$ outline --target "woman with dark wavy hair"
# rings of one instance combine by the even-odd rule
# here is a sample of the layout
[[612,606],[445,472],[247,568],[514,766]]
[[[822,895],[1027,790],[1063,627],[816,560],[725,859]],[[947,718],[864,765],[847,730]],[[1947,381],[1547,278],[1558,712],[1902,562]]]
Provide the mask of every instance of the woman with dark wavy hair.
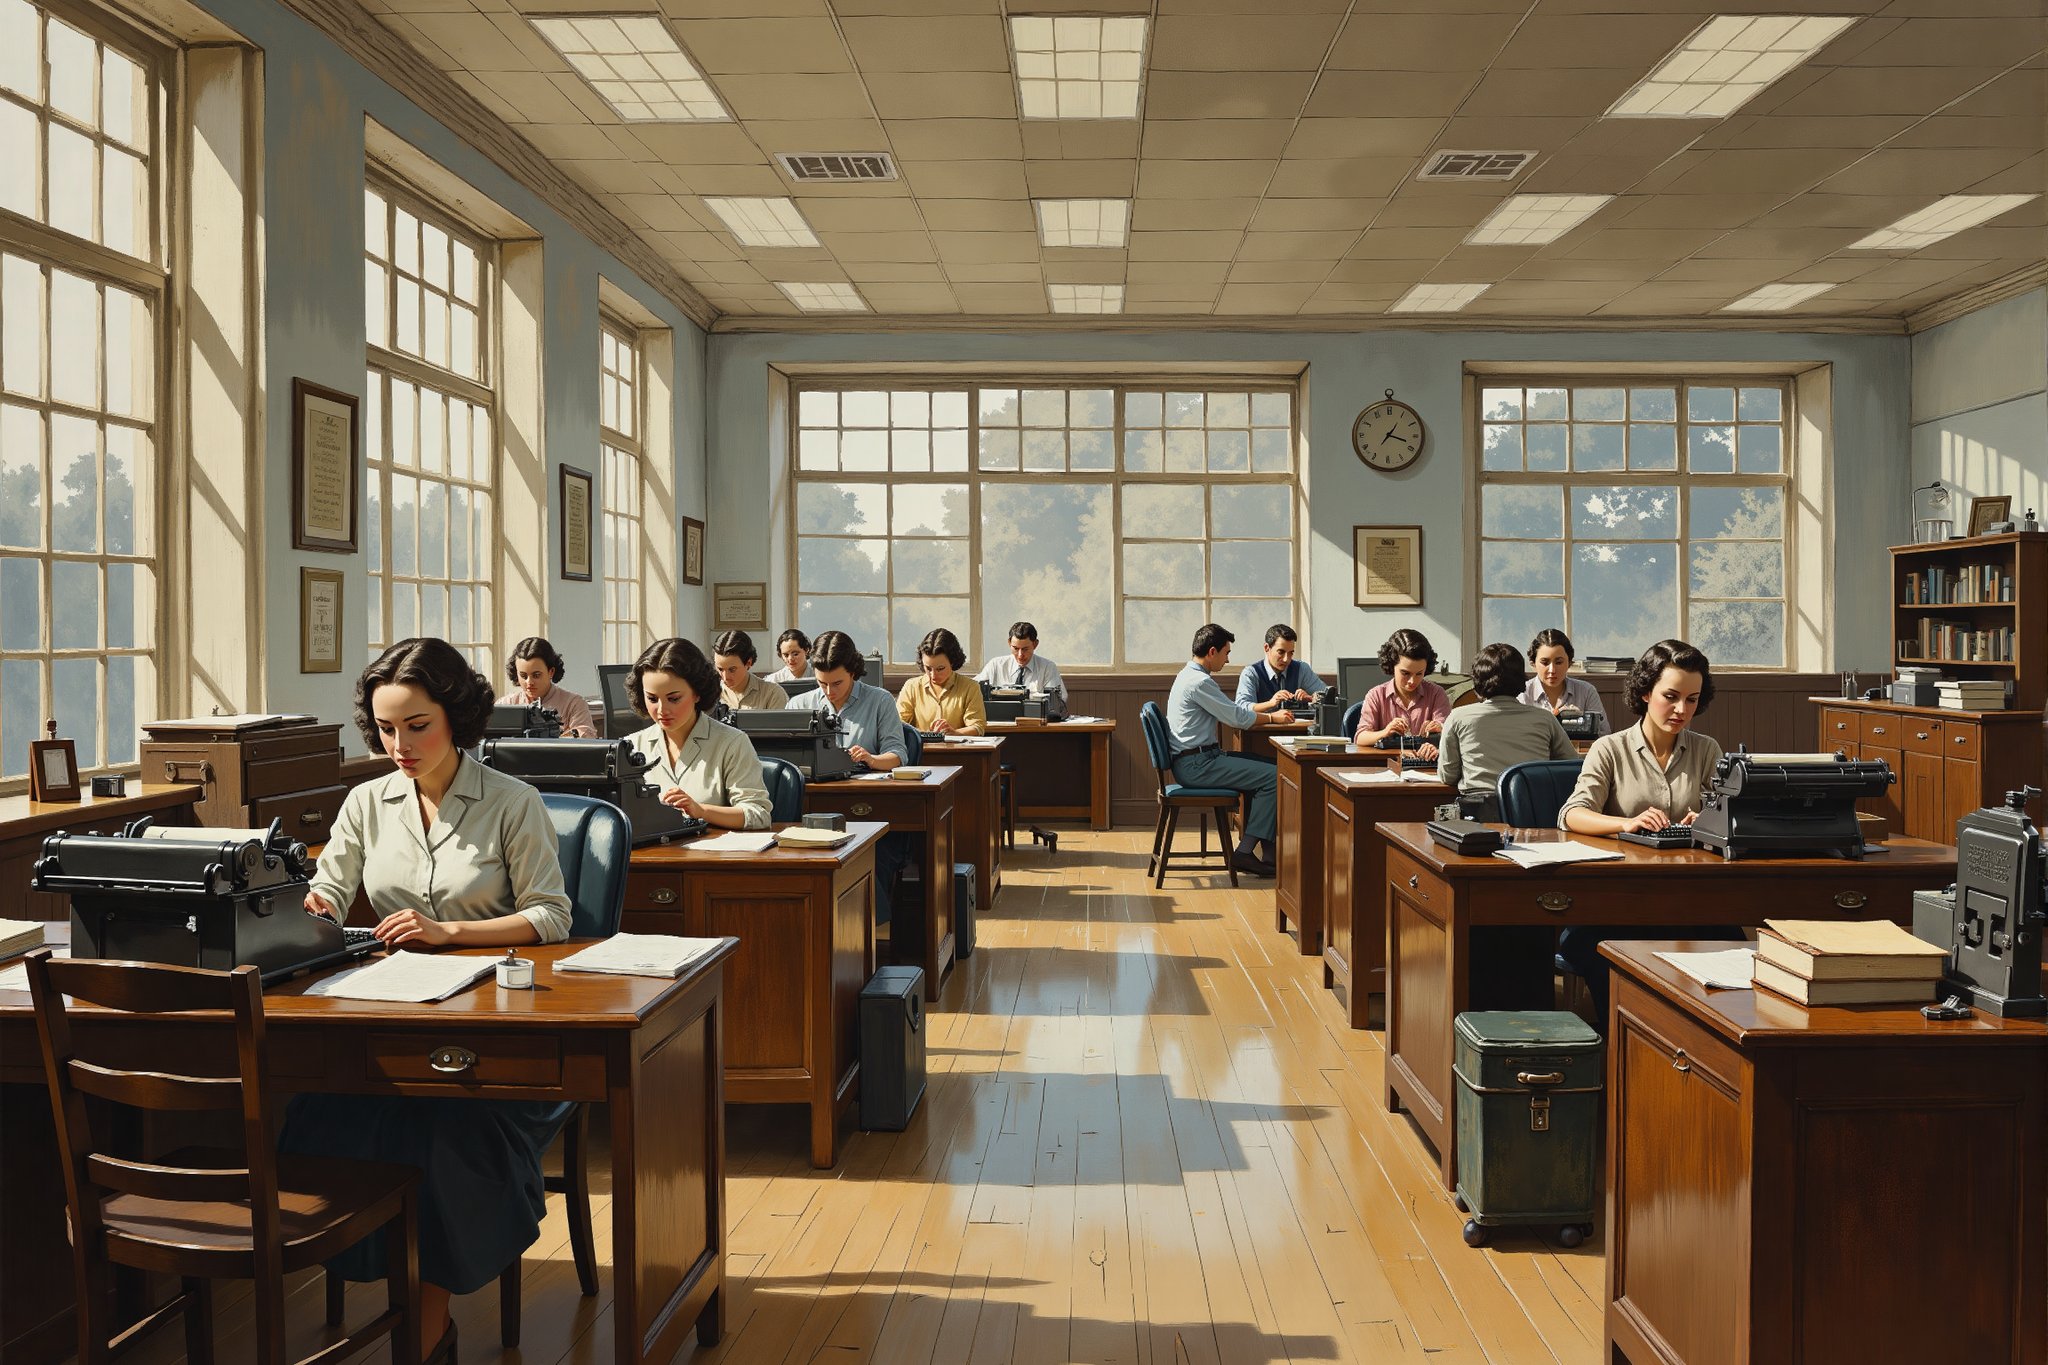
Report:
[[506,667],[507,679],[514,684],[513,691],[500,695],[499,704],[524,706],[537,705],[557,713],[561,723],[561,738],[596,738],[597,732],[586,698],[560,685],[565,673],[564,659],[544,637],[526,637],[514,646]]
[[[1445,690],[1425,677],[1437,668],[1437,654],[1423,633],[1406,627],[1395,631],[1381,647],[1377,659],[1390,680],[1370,689],[1363,700],[1354,743],[1365,748],[1394,735],[1435,735],[1442,731],[1451,707]],[[1424,762],[1438,756],[1435,744],[1425,744],[1416,753]]]
[[[361,674],[353,714],[368,746],[389,756],[398,771],[356,787],[344,801],[304,902],[306,911],[340,921],[360,888],[379,918],[374,931],[388,951],[558,942],[568,937],[571,919],[552,826],[537,789],[486,767],[465,754],[481,740],[493,703],[492,687],[449,642],[415,637],[393,644]],[[284,1152],[405,1164],[418,1169],[422,1356],[430,1361],[452,1355],[454,1330],[448,1315],[450,1297],[489,1285],[536,1240],[544,1208],[540,1159],[559,1126],[554,1103],[521,1101],[306,1094],[291,1100],[279,1144]],[[374,1235],[329,1262],[331,1272],[359,1282],[385,1279],[383,1239]]]
[[698,647],[686,638],[672,637],[654,642],[638,657],[629,675],[629,699],[634,710],[653,723],[628,737],[628,743],[648,760],[646,778],[658,787],[660,801],[720,829],[766,830],[771,822],[771,808],[761,764],[750,740],[742,732],[705,714],[719,700],[719,673]]

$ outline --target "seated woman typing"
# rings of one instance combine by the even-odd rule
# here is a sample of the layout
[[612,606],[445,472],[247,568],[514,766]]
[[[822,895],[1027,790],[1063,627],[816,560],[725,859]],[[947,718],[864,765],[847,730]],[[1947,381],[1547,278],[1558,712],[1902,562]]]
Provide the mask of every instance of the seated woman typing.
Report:
[[541,637],[527,637],[514,646],[506,670],[508,678],[515,684],[514,690],[497,698],[501,705],[539,705],[556,713],[561,721],[563,738],[596,738],[597,732],[586,698],[559,685],[565,673],[564,661],[548,641]]
[[763,830],[770,826],[771,807],[759,759],[745,734],[702,713],[703,699],[717,696],[718,674],[700,650],[687,639],[671,638],[655,642],[639,657],[627,678],[632,709],[655,723],[629,736],[628,742],[649,760],[645,778],[658,787],[660,800],[717,828]]
[[977,735],[985,732],[988,718],[979,685],[958,671],[964,665],[965,653],[952,631],[940,627],[927,634],[919,645],[920,675],[907,681],[899,691],[896,708],[901,719],[920,731]]
[[[1425,636],[1410,628],[1395,631],[1381,648],[1377,659],[1390,680],[1371,688],[1363,700],[1355,743],[1366,748],[1391,735],[1433,735],[1441,731],[1450,711],[1449,697],[1442,688],[1426,680],[1426,675],[1436,669],[1437,655]],[[1424,761],[1439,756],[1435,744],[1424,744],[1415,752]]]
[[[492,689],[453,646],[439,639],[413,638],[395,643],[363,672],[356,687],[354,716],[368,746],[391,757],[399,771],[356,787],[343,802],[304,903],[307,911],[340,920],[360,888],[380,918],[374,931],[389,949],[532,944],[566,939],[572,922],[553,829],[537,789],[468,758],[463,751],[481,741],[492,705]],[[287,1153],[412,1165],[419,1170],[420,1351],[430,1365],[453,1354],[449,1297],[490,1284],[536,1240],[544,1209],[541,1158],[557,1127],[553,1102],[418,1097],[303,1094],[290,1101],[278,1145]],[[331,1271],[356,1282],[385,1279],[384,1239],[374,1235],[329,1262]]]
[[[1579,780],[1560,811],[1559,827],[1569,832],[1610,836],[1626,831],[1659,829],[1693,821],[1723,750],[1715,740],[1689,728],[1711,703],[1715,691],[1707,656],[1689,643],[1667,638],[1644,651],[1627,677],[1623,697],[1638,723],[1597,739],[1586,755]],[[1651,929],[1573,928],[1561,935],[1559,951],[1585,980],[1601,1020],[1606,1018],[1608,967],[1596,950],[1606,938],[1702,938],[1727,936],[1722,929],[1670,926]]]
[[1518,699],[1525,677],[1521,653],[1509,644],[1492,644],[1479,651],[1470,668],[1479,703],[1452,711],[1440,736],[1439,780],[1456,789],[1472,818],[1495,822],[1500,819],[1497,789],[1502,772],[1519,763],[1578,757],[1575,748],[1554,715],[1544,709],[1526,706]]
[[1595,737],[1609,733],[1611,728],[1600,697],[1593,685],[1584,679],[1569,676],[1568,670],[1576,655],[1570,638],[1560,629],[1547,628],[1538,632],[1532,641],[1527,656],[1535,672],[1523,687],[1520,699],[1524,704],[1541,707],[1555,714],[1575,708],[1591,718]]
[[801,630],[792,627],[783,631],[777,638],[776,651],[784,666],[768,675],[768,681],[778,684],[810,678],[810,656],[813,642]]
[[824,710],[839,720],[842,741],[852,759],[874,771],[889,771],[909,760],[900,715],[886,692],[863,681],[866,664],[853,640],[842,631],[825,631],[816,638],[812,661],[819,688],[792,699],[787,709]]
[[719,700],[732,710],[779,710],[787,708],[788,694],[776,683],[751,673],[758,655],[751,638],[745,631],[727,630],[713,639],[713,659],[720,684]]

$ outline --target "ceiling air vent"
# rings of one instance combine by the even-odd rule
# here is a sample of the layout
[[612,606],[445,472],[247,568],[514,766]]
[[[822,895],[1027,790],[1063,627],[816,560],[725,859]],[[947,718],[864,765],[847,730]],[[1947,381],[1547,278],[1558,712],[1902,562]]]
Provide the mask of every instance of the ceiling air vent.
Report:
[[805,182],[892,181],[898,178],[894,162],[887,153],[782,153],[775,158],[792,181]]
[[1526,168],[1536,155],[1535,151],[1485,151],[1444,150],[1430,153],[1417,177],[1421,180],[1456,180],[1494,182],[1510,182]]

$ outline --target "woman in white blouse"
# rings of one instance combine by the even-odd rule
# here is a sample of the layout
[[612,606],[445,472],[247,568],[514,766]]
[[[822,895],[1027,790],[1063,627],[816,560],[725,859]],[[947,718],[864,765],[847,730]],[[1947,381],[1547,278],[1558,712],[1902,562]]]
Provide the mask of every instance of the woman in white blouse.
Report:
[[715,705],[720,693],[719,673],[696,645],[683,638],[658,640],[641,654],[628,677],[632,709],[655,723],[629,736],[630,745],[649,760],[645,778],[659,787],[661,801],[722,829],[766,830],[770,824],[771,808],[759,759],[746,735],[700,711],[706,697]]
[[1554,714],[1569,709],[1576,709],[1591,717],[1595,736],[1609,734],[1610,726],[1600,696],[1592,684],[1584,679],[1569,676],[1568,670],[1575,657],[1574,645],[1562,629],[1546,628],[1536,633],[1526,654],[1534,671],[1519,697],[1524,704],[1540,706]]
[[[481,740],[493,703],[492,688],[447,641],[415,638],[396,643],[366,669],[356,685],[355,718],[367,744],[391,757],[399,771],[356,787],[344,801],[304,902],[307,911],[340,920],[361,888],[378,917],[374,932],[389,950],[552,943],[568,937],[571,921],[553,829],[537,790],[465,756]],[[490,1284],[536,1240],[544,1208],[540,1159],[561,1124],[560,1105],[525,1101],[305,1094],[291,1100],[279,1142],[285,1152],[406,1164],[420,1170],[421,1355],[428,1365],[454,1354],[449,1298]],[[383,1240],[374,1235],[329,1262],[330,1271],[357,1282],[385,1279]]]

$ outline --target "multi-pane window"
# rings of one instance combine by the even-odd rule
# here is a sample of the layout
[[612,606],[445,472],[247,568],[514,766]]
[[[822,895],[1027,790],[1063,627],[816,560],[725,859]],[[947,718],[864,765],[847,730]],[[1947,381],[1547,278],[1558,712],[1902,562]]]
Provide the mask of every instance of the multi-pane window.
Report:
[[1719,666],[1785,668],[1788,655],[1789,386],[1782,381],[1661,378],[1543,384],[1489,378],[1479,392],[1481,509],[1477,567],[1482,640],[1522,644],[1547,625],[1565,628],[1580,655],[1634,656],[1657,639],[1675,635],[1699,645]]
[[608,322],[600,330],[600,447],[602,464],[603,538],[603,649],[606,662],[630,662],[647,641],[642,606],[641,563],[643,487],[639,384],[640,348],[632,333]]
[[796,621],[807,632],[838,627],[895,662],[912,662],[918,640],[937,625],[954,629],[980,659],[999,652],[1012,621],[1030,619],[1061,666],[1172,665],[1184,660],[1195,628],[1212,619],[1249,639],[1297,613],[1293,390],[1278,386],[994,382],[939,387],[802,387],[796,397]]
[[495,405],[487,365],[489,246],[425,206],[382,186],[366,192],[366,308],[369,344],[365,414],[367,466],[368,638],[372,657],[394,641],[417,635],[438,636],[456,645],[488,676],[495,675]]
[[162,96],[157,55],[22,0],[0,0],[0,206],[50,231],[18,231],[0,216],[0,783],[27,775],[29,746],[54,719],[59,736],[73,740],[80,770],[132,764],[137,756],[137,727],[159,704],[158,453],[161,443],[158,385],[166,313],[154,151]]

